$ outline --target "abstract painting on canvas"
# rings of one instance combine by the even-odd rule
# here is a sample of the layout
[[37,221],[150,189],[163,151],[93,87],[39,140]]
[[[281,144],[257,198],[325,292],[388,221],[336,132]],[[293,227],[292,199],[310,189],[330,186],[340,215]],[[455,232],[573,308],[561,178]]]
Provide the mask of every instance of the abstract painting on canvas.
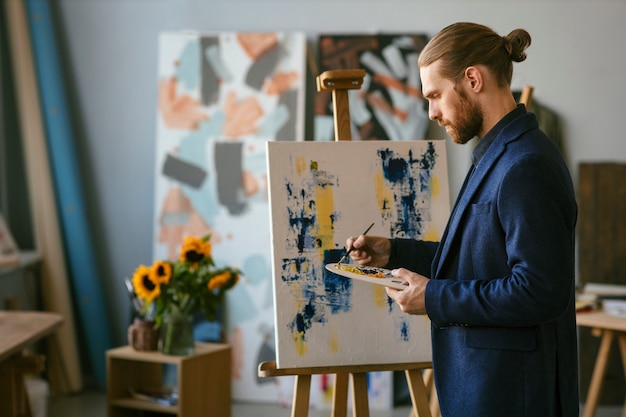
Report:
[[[306,50],[306,36],[299,32],[242,33],[238,32],[203,33],[188,31],[161,32],[159,39],[157,136],[155,173],[154,258],[176,258],[183,235],[211,236],[213,258],[218,264],[236,266],[244,272],[239,284],[228,294],[222,329],[224,338],[233,347],[232,394],[234,399],[289,403],[292,389],[288,380],[259,380],[256,374],[259,361],[274,357],[272,287],[269,242],[267,175],[265,141],[290,141],[303,139]],[[212,341],[205,338],[214,327],[199,322],[195,328],[198,340]]]
[[370,235],[439,241],[450,212],[445,141],[363,141],[267,143],[271,221],[277,362],[278,368],[399,363],[431,360],[430,324],[426,316],[411,316],[403,313],[386,295],[384,287],[340,277],[325,270],[324,265],[338,260],[343,253],[346,237],[358,235],[374,221]]

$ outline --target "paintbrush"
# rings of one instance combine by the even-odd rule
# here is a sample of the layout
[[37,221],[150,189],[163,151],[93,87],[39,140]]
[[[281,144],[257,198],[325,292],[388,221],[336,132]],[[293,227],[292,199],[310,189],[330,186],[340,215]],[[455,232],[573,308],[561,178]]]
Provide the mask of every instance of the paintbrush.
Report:
[[[337,263],[338,265],[340,264],[347,258],[354,248],[352,245],[340,259]],[[375,223],[374,222],[361,234],[365,236],[374,225]]]
[[143,315],[143,308],[144,308],[143,304],[136,294],[131,280],[126,278],[124,281],[134,311],[137,316]]

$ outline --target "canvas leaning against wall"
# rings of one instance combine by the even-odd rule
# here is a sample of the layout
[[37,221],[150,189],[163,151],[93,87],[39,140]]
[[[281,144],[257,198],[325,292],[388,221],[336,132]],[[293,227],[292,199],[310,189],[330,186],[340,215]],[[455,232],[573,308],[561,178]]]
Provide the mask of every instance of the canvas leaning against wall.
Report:
[[[427,42],[426,34],[344,34],[340,35],[324,34],[319,36],[319,71],[362,68],[366,73],[360,90],[348,90],[352,135],[353,140],[412,140],[424,138],[429,121],[425,101],[422,96],[417,61],[419,54]],[[325,91],[317,94],[315,98],[315,140],[333,140],[334,136],[331,92]]]
[[444,229],[450,211],[445,142],[420,140],[403,142],[376,141],[362,142],[334,142],[268,143],[269,182],[277,360],[278,368],[399,363],[431,360],[430,323],[426,316],[412,316],[402,313],[397,305],[388,298],[383,287],[340,277],[325,271],[324,265],[337,261],[343,253],[346,237],[361,234],[367,226],[374,222],[370,235],[411,238],[438,241]]
[[[232,348],[232,394],[234,399],[290,403],[293,388],[288,380],[258,380],[257,373],[258,362],[275,357],[273,318],[269,217],[265,141],[303,140],[304,103],[306,64],[306,39],[304,33],[239,33],[235,32],[205,33],[178,31],[162,33],[159,38],[157,135],[155,175],[154,259],[176,258],[184,235],[211,236],[213,258],[218,265],[232,265],[244,271],[240,282],[227,296],[223,335]],[[207,336],[220,337],[208,323],[197,323],[195,330],[197,340],[206,340]]]

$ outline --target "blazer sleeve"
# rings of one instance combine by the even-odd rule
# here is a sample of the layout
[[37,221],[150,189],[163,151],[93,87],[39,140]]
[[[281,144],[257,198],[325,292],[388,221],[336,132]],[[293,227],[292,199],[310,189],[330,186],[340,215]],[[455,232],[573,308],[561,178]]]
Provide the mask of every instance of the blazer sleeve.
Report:
[[419,240],[395,238],[391,240],[391,254],[389,262],[386,267],[390,269],[402,267],[430,278],[431,274],[431,267],[434,256],[438,246],[438,242],[424,241]]

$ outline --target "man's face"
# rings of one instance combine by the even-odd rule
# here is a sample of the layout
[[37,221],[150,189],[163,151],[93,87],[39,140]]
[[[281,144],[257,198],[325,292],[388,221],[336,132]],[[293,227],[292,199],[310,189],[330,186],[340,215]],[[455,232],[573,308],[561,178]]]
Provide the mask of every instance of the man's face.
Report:
[[439,66],[441,62],[437,61],[420,69],[423,95],[429,104],[429,119],[437,121],[440,126],[444,127],[454,143],[465,144],[474,137],[479,135],[482,129],[483,121],[482,111],[476,102],[472,100],[464,88],[462,82],[455,86],[454,81],[439,76]]

